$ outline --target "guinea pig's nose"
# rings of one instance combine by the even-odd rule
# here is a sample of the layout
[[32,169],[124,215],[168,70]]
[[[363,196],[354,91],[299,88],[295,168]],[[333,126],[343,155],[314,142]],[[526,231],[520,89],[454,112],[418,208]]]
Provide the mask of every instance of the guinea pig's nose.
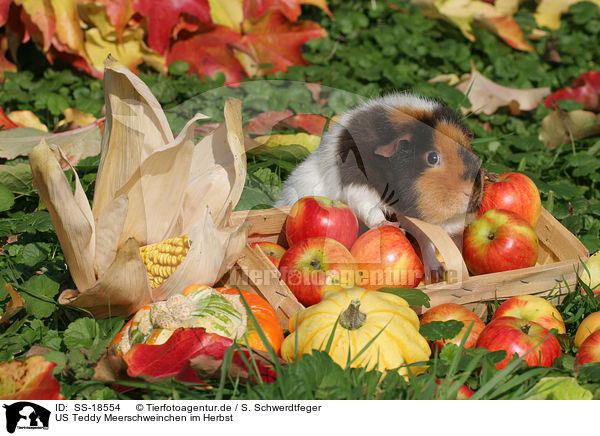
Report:
[[471,193],[469,192],[463,192],[464,197],[468,200],[470,200],[471,197]]

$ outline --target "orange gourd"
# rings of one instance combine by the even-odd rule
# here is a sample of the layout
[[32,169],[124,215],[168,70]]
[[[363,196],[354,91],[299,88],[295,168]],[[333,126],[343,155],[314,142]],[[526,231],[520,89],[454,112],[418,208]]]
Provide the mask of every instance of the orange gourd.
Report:
[[[276,313],[267,301],[258,295],[248,291],[231,288],[216,288],[217,291],[227,294],[241,294],[246,301],[264,334],[277,354],[278,354],[284,338],[283,331]],[[250,318],[248,318],[248,328],[247,333],[248,346],[262,351],[267,351],[259,335]]]

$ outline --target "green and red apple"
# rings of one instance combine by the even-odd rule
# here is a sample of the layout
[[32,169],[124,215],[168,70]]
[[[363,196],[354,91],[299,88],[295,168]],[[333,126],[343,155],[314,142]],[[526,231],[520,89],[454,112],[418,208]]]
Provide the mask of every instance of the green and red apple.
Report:
[[449,343],[453,343],[459,345],[462,341],[468,329],[472,325],[471,329],[465,343],[464,347],[469,348],[474,347],[480,334],[485,327],[485,323],[474,313],[463,306],[455,303],[446,303],[434,307],[430,309],[421,316],[419,324],[423,325],[433,321],[445,321],[454,320],[461,321],[464,325],[460,332],[454,338],[435,341],[431,343],[432,348],[441,351],[444,346]]
[[279,267],[280,260],[286,250],[285,248],[278,244],[271,242],[263,241],[259,241],[261,242],[256,242],[251,244],[252,247],[259,246],[265,254],[274,265],[275,267]]
[[587,337],[581,345],[578,350],[575,359],[575,364],[574,366],[576,371],[582,365],[586,363],[595,362],[600,362],[600,331],[596,331]]
[[465,230],[463,238],[463,257],[470,272],[475,275],[512,270],[534,266],[538,256],[538,238],[532,226],[524,219],[514,212],[498,209],[491,209],[475,219]]
[[358,221],[353,211],[344,203],[319,196],[308,196],[300,199],[293,205],[288,215],[285,226],[285,230],[287,241],[290,247],[305,239],[317,237],[327,237],[338,241],[349,250],[357,238],[358,234]]
[[574,342],[574,346],[580,347],[587,338],[589,336],[600,329],[600,311],[589,314],[583,321],[582,321],[577,330],[575,335]]
[[[459,387],[456,398],[456,400],[466,400],[470,398],[474,395],[474,391],[464,384]],[[445,383],[445,379],[436,379],[435,382],[436,384],[441,385],[444,381]]]
[[345,287],[354,285],[356,270],[354,260],[350,252],[339,242],[333,239],[320,237],[303,240],[289,248],[280,260],[279,269],[283,280],[302,304],[308,306],[320,302],[322,294],[333,286]]
[[530,366],[539,366],[548,367],[552,366],[554,359],[561,355],[561,347],[556,337],[547,329],[531,321],[512,317],[505,316],[491,321],[480,334],[476,346],[485,348],[491,351],[505,350],[507,354],[506,358],[494,365],[499,369],[504,369],[515,353],[522,358]]
[[403,231],[396,227],[390,225],[386,225],[371,229],[360,236],[351,248],[351,253],[357,263],[358,273],[356,281],[356,285],[371,290],[376,290],[382,287],[413,287],[417,286],[424,274],[423,265],[410,242],[405,235]]
[[531,226],[535,228],[539,218],[541,210],[541,201],[539,192],[535,184],[530,178],[523,174],[515,172],[507,172],[499,175],[498,179],[494,183],[486,184],[479,211],[479,215],[484,214],[487,210],[498,209],[509,210],[516,213],[529,222]]
[[549,330],[556,329],[559,334],[566,333],[565,325],[562,317],[559,311],[547,300],[538,296],[530,295],[520,295],[508,299],[500,305],[493,315],[492,320],[505,316],[513,317],[528,320],[536,323]]

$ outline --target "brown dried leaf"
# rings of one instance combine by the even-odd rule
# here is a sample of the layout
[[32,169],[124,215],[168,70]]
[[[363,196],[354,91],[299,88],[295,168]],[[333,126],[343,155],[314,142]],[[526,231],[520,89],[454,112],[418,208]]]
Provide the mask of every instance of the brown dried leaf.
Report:
[[0,324],[7,322],[21,310],[24,306],[24,299],[15,291],[10,283],[6,284],[6,288],[11,298],[11,299],[7,304],[4,313],[0,319]]
[[96,363],[94,367],[94,373],[91,380],[111,381],[124,380],[131,378],[127,374],[127,365],[123,358],[115,354],[113,350],[110,349],[104,353]]
[[27,351],[26,356],[27,357],[38,356],[42,356],[48,352],[52,350],[51,349],[42,345],[38,344],[35,345],[34,345]]
[[529,89],[517,89],[505,87],[497,84],[487,78],[473,68],[472,72],[469,77],[458,84],[455,87],[468,96],[468,98],[472,105],[471,109],[464,112],[484,113],[489,115],[494,113],[499,107],[512,106],[512,110],[518,109],[522,111],[535,109],[542,100],[551,92],[549,87]]
[[600,114],[582,110],[577,110],[565,113],[559,109],[546,116],[542,121],[542,126],[539,134],[539,138],[549,149],[554,149],[558,146],[564,143],[569,143],[571,139],[575,140],[600,134]]

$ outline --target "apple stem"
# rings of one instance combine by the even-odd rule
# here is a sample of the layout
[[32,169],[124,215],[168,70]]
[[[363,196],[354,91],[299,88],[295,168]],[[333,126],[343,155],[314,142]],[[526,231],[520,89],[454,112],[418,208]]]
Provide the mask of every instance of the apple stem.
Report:
[[313,259],[310,264],[312,268],[319,270],[321,269],[321,262],[317,259]]
[[348,307],[340,316],[340,325],[344,328],[348,330],[352,330],[360,328],[364,323],[367,315],[359,310],[360,304],[360,299],[353,299]]
[[530,325],[528,324],[521,326],[520,330],[525,334],[528,334],[530,329]]
[[488,239],[491,240],[493,240],[495,238],[495,234],[491,232],[488,235]]

